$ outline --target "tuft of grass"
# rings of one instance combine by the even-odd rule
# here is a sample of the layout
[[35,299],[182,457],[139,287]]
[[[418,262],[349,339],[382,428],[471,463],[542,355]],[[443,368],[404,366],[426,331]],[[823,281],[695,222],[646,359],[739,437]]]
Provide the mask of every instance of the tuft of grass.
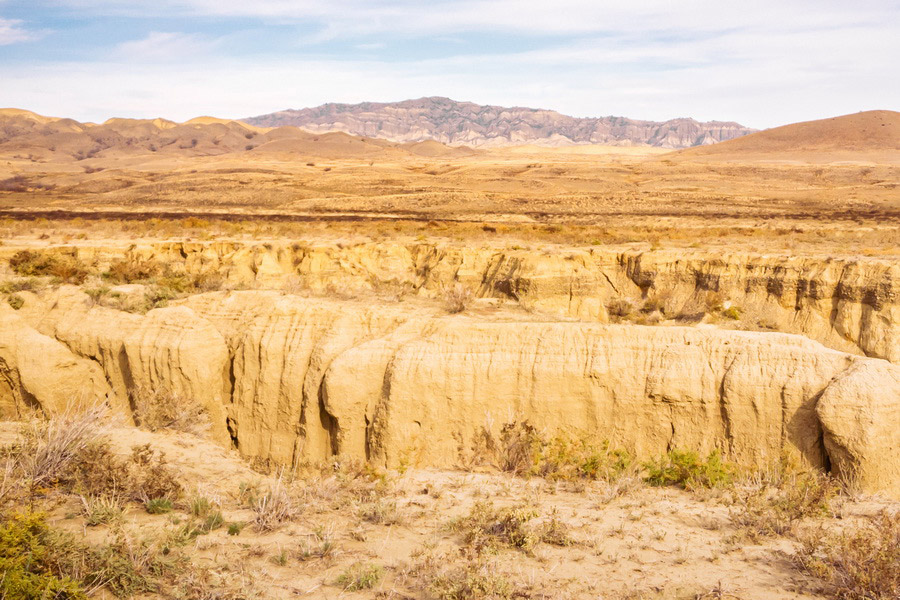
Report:
[[227,524],[227,534],[231,536],[238,536],[242,531],[246,525],[246,523],[240,522],[232,522]]
[[800,536],[800,547],[794,559],[804,571],[825,581],[833,598],[841,600],[893,600],[900,597],[900,512],[882,512],[875,518],[864,522],[858,527],[836,534],[831,534],[821,529],[811,530]]
[[82,512],[87,526],[95,526],[103,524],[108,524],[120,521],[123,516],[123,509],[121,501],[118,497],[111,495],[102,495],[98,496],[80,497],[82,504]]
[[358,591],[370,589],[376,586],[382,578],[383,572],[382,567],[378,565],[358,562],[352,564],[336,579],[335,584],[347,591]]
[[101,439],[105,431],[104,422],[109,410],[103,403],[84,409],[73,406],[46,420],[37,418],[25,424],[22,428],[22,440],[18,446],[13,449],[17,463],[21,469],[23,479],[27,481],[32,497],[37,490],[65,477],[94,445]]
[[172,511],[174,507],[172,501],[168,498],[151,498],[145,502],[145,508],[148,513],[156,515],[168,513]]
[[731,484],[734,480],[736,470],[734,466],[724,461],[721,454],[718,450],[712,451],[705,459],[701,459],[697,453],[692,451],[671,450],[666,454],[653,460],[647,461],[644,465],[646,472],[645,480],[650,484],[656,486],[665,486],[674,485],[688,490],[700,488],[712,488],[725,486]]
[[263,532],[273,530],[295,517],[298,511],[295,503],[281,477],[279,477],[265,492],[251,499],[250,508],[255,512],[253,522],[256,529]]

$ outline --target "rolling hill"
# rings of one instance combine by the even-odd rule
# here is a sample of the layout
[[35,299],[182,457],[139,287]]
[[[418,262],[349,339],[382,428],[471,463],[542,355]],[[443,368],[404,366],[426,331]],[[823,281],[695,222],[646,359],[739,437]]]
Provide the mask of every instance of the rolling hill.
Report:
[[863,158],[868,155],[900,152],[900,111],[874,110],[819,120],[797,123],[762,131],[712,146],[682,150],[676,154],[684,158],[708,157],[713,159],[770,158],[806,158],[825,157],[851,159],[855,157]]

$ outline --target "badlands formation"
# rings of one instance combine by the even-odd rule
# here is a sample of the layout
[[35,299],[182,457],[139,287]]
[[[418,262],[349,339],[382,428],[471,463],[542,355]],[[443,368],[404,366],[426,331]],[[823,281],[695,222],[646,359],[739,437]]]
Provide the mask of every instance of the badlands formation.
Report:
[[[847,598],[896,600],[900,584],[896,558],[900,467],[900,112],[876,111],[760,132],[717,144],[670,152],[660,146],[705,144],[707,132],[664,133],[653,145],[540,147],[541,138],[526,146],[475,149],[419,140],[402,113],[394,141],[206,118],[183,122],[117,119],[98,125],[4,109],[0,114],[0,460],[0,504],[43,508],[52,527],[113,551],[81,557],[125,556],[128,576],[71,571],[92,597],[207,599],[311,597],[476,599],[549,598]],[[100,404],[116,417],[69,472],[14,482],[51,444],[45,442]],[[856,584],[840,578],[855,567]],[[206,428],[181,427],[194,418]]]
[[[193,295],[140,315],[96,305],[86,293],[70,285],[42,293],[19,292],[20,308],[4,307],[0,350],[5,382],[0,402],[8,417],[32,404],[53,412],[79,391],[108,400],[126,414],[134,389],[162,389],[201,401],[211,416],[215,440],[236,447],[245,458],[292,466],[336,456],[363,459],[389,468],[411,458],[420,466],[454,466],[482,429],[524,418],[554,431],[577,431],[648,459],[672,449],[721,450],[739,463],[762,465],[788,451],[797,453],[808,464],[857,481],[865,488],[900,495],[900,406],[900,311],[894,291],[899,265],[878,261],[816,261],[741,255],[714,257],[704,253],[575,251],[563,256],[543,256],[525,251],[498,252],[423,244],[363,244],[350,246],[244,245],[232,243],[158,243],[122,249],[79,248],[78,260],[106,271],[110,264],[149,265],[195,277],[219,273],[227,290]],[[471,290],[484,303],[512,302],[530,309],[523,315],[500,308],[480,314],[449,315],[433,309],[328,298],[332,295],[391,288],[421,299],[438,298],[455,284]],[[726,302],[741,319],[787,333],[725,330],[696,322]],[[665,325],[609,324],[625,309],[651,303],[655,316],[674,315]],[[292,287],[319,293],[313,298],[283,293]]]

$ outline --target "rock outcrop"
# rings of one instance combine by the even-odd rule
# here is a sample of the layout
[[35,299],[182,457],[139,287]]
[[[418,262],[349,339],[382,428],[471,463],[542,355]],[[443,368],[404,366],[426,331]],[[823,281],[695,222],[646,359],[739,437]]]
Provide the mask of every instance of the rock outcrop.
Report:
[[[178,389],[203,401],[215,422],[218,441],[236,446],[244,456],[277,464],[293,464],[336,456],[358,458],[389,466],[408,461],[421,465],[453,465],[483,426],[496,434],[504,422],[527,418],[550,432],[562,430],[607,440],[644,458],[675,448],[721,449],[740,462],[763,464],[790,450],[808,464],[857,478],[863,487],[900,495],[900,408],[900,368],[888,362],[835,351],[797,335],[677,327],[658,327],[477,317],[409,309],[400,304],[308,299],[273,291],[217,292],[197,295],[143,316],[123,315],[117,320],[78,291],[64,287],[53,297],[28,297],[16,316],[3,308],[3,317],[14,324],[0,329],[0,352],[9,372],[28,373],[30,353],[51,347],[71,358],[41,363],[39,369],[50,382],[60,378],[56,371],[76,363],[93,385],[98,373],[105,373],[112,397],[131,381]],[[26,385],[22,377],[0,388],[0,404]]]
[[566,116],[555,111],[518,107],[487,106],[437,97],[432,97],[393,103],[329,104],[297,110],[286,110],[246,119],[247,123],[267,127],[296,126],[316,133],[337,131],[398,142],[417,142],[435,140],[449,145],[490,146],[533,144],[560,146],[575,144],[647,145],[665,148],[682,148],[711,144],[739,137],[756,131],[733,122],[700,122],[687,118],[674,119],[663,122],[642,121],[620,117],[582,118]]
[[[82,260],[102,266],[112,260],[154,261],[190,275],[213,274],[230,286],[277,289],[299,289],[322,295],[349,295],[375,290],[437,298],[447,286],[462,282],[479,296],[514,301],[547,315],[597,322],[609,322],[608,305],[621,300],[638,314],[641,307],[658,306],[667,318],[677,317],[690,321],[716,305],[732,305],[746,326],[805,335],[833,349],[900,362],[900,266],[895,261],[843,259],[677,250],[623,251],[596,248],[535,251],[461,247],[423,243],[366,243],[343,245],[262,244],[180,242],[140,245],[127,248],[77,248]],[[12,255],[14,248],[0,248],[0,256]]]

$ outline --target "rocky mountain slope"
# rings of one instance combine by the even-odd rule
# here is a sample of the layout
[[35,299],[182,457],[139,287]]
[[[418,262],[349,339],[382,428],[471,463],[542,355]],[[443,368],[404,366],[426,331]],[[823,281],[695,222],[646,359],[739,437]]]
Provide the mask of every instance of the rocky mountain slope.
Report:
[[247,123],[259,126],[274,127],[289,125],[316,132],[337,131],[400,142],[435,140],[449,145],[490,146],[533,144],[560,146],[575,144],[631,145],[646,145],[674,149],[715,143],[745,135],[754,131],[737,123],[716,121],[703,123],[687,118],[658,122],[635,120],[622,117],[579,118],[564,115],[555,111],[518,107],[509,108],[454,101],[447,98],[431,97],[393,103],[329,104],[297,110],[286,110],[246,119]]

